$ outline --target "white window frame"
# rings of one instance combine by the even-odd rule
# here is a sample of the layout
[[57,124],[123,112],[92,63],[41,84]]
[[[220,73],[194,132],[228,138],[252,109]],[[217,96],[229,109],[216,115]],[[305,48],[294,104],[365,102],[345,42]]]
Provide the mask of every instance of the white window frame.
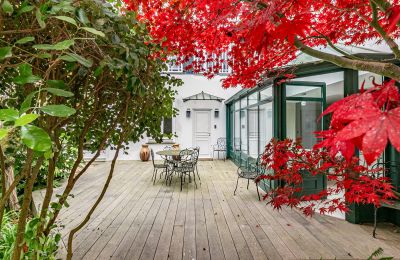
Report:
[[172,56],[168,58],[167,64],[166,64],[168,69],[164,72],[175,73],[183,73],[183,64],[176,65],[176,61],[177,57],[176,56]]

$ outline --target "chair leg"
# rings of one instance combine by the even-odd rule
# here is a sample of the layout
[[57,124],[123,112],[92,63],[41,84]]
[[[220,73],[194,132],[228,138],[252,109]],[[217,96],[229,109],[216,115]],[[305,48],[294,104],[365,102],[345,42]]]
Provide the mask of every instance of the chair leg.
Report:
[[249,188],[249,183],[250,179],[248,179],[247,188],[248,190]]
[[376,238],[377,221],[377,214],[378,208],[376,207],[374,207],[374,226],[372,235],[374,239],[375,238]]
[[261,201],[260,196],[259,189],[257,183],[255,184],[256,186],[258,198],[258,200]]
[[181,188],[180,186],[181,190],[182,192],[183,182],[183,172],[181,172]]
[[154,167],[151,180],[152,182],[154,178],[155,168]]
[[196,168],[193,172],[195,177],[195,170],[196,170],[198,178],[201,184],[201,181],[197,167],[197,166],[196,164]]
[[158,169],[155,169],[154,176],[153,185],[154,185],[157,178],[157,173]]
[[[196,177],[194,171],[193,172],[193,178],[195,185],[196,190],[197,188]],[[189,174],[190,174],[190,173],[189,172]]]
[[236,195],[236,193],[238,186],[239,176],[237,179],[236,187],[234,191],[234,195]]

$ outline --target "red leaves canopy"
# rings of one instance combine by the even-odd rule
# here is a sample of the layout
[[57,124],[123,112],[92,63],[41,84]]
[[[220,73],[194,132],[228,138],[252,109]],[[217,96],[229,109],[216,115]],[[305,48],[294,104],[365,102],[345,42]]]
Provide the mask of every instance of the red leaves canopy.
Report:
[[[333,44],[340,43],[347,45],[360,45],[372,39],[383,39],[367,22],[372,20],[372,9],[369,0],[274,0],[270,1],[262,0],[245,1],[229,0],[125,0],[128,8],[139,10],[139,18],[148,24],[155,41],[161,42],[167,50],[178,55],[181,62],[185,62],[192,58],[197,57],[193,65],[195,71],[202,71],[202,64],[207,61],[216,64],[205,73],[211,75],[219,70],[220,62],[219,55],[228,51],[231,58],[229,64],[234,71],[224,82],[225,87],[240,85],[247,87],[253,87],[265,74],[285,65],[297,57],[298,51],[294,44],[294,39],[299,39],[306,45],[310,47],[319,47],[328,45],[328,38]],[[398,0],[390,1],[391,8],[385,12],[378,10],[379,22],[383,29],[391,33],[392,37],[397,38],[399,31],[396,25],[400,18]]]
[[323,140],[315,148],[327,147],[333,156],[340,153],[348,160],[350,160],[356,147],[362,151],[365,159],[368,164],[373,163],[383,152],[389,140],[396,149],[400,152],[400,102],[399,91],[393,80],[380,85],[375,84],[375,87],[361,93],[349,96],[331,105],[322,115],[332,114],[331,124],[329,130],[317,133]]
[[[361,165],[358,158],[353,157],[349,160],[345,160],[339,156],[331,156],[329,152],[315,148],[310,150],[304,149],[299,142],[287,139],[282,141],[272,140],[266,147],[262,160],[263,166],[268,170],[274,170],[274,175],[262,175],[258,181],[265,179],[279,181],[284,184],[270,191],[263,197],[275,208],[279,209],[283,206],[295,207],[299,207],[305,215],[311,215],[318,211],[320,214],[331,213],[337,210],[347,213],[349,203],[372,204],[378,207],[384,202],[396,197],[393,191],[393,187],[388,178],[382,175],[383,169],[377,168],[371,168]],[[306,174],[310,174],[314,176],[321,175],[327,176],[329,181],[333,181],[334,185],[331,185],[326,189],[314,194],[299,196],[299,194],[302,190],[301,185]],[[340,195],[344,193],[344,197]]]

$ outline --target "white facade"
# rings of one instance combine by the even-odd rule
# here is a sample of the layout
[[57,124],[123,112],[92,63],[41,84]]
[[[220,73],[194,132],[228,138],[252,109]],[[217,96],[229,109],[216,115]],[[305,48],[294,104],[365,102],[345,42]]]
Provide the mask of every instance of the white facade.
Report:
[[[181,73],[173,75],[177,78],[181,78],[184,83],[181,87],[177,88],[177,94],[175,98],[174,107],[179,110],[178,114],[172,121],[172,131],[178,136],[164,143],[158,144],[147,137],[136,143],[130,143],[127,154],[120,154],[119,160],[140,160],[139,155],[142,144],[149,144],[149,148],[153,149],[155,153],[167,146],[176,143],[182,148],[200,147],[200,157],[205,158],[212,158],[212,147],[216,142],[219,137],[226,137],[226,109],[224,101],[238,92],[241,88],[235,88],[223,89],[221,81],[225,76],[216,76],[212,79],[208,79],[202,75]],[[213,95],[225,100],[221,102],[214,100],[188,100],[185,103],[183,99],[202,92]],[[97,160],[112,160],[114,154],[113,150],[107,149]],[[190,117],[187,117],[186,111],[190,109]],[[219,110],[218,117],[215,117],[215,110]],[[85,154],[85,158],[90,158],[91,154]],[[156,155],[156,160],[161,158]]]

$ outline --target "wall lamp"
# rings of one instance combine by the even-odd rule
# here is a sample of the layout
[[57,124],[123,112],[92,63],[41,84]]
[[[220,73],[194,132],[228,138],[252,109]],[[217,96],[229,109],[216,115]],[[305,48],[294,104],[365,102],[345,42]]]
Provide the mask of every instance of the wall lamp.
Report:
[[188,108],[186,111],[186,117],[189,118],[190,118],[191,114],[191,110]]
[[220,117],[219,116],[219,109],[215,109],[214,112],[215,119],[216,118]]

